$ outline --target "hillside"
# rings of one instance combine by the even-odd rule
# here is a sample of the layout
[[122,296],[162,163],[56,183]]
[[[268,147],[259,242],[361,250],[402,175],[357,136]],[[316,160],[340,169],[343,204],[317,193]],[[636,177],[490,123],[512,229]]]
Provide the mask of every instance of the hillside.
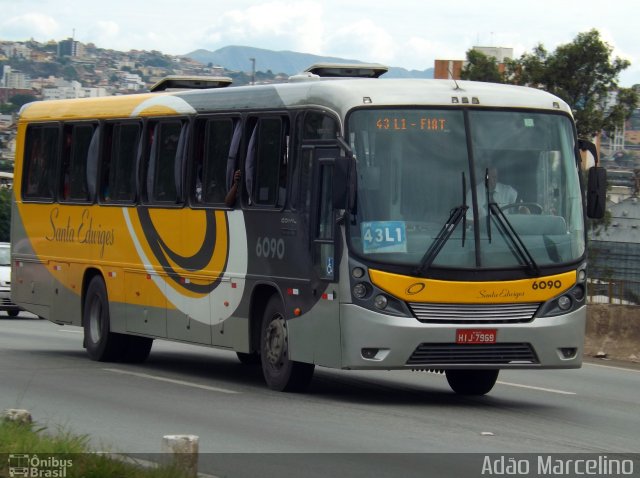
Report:
[[[201,49],[182,55],[206,65],[211,64],[215,66],[221,66],[228,70],[248,72],[252,69],[251,58],[255,58],[256,63],[255,67],[257,71],[270,71],[275,74],[281,73],[292,75],[302,71],[312,64],[322,62],[353,63],[363,63],[357,60],[323,56],[289,51],[275,51],[251,47],[239,46],[227,46],[214,51]],[[408,78],[433,78],[433,68],[422,71],[413,70],[409,71],[403,68],[391,67],[385,77]]]

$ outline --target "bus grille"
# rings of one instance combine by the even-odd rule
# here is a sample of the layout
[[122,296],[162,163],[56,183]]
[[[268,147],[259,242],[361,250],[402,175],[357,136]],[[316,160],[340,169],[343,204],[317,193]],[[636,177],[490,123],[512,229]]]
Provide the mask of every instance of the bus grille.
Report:
[[439,343],[435,344],[423,343],[418,346],[406,363],[407,365],[416,366],[452,365],[515,364],[535,364],[539,363],[538,357],[529,343],[508,343],[468,345]]
[[415,316],[420,322],[427,323],[485,324],[490,323],[519,323],[531,321],[539,307],[538,303],[489,304],[445,304],[423,303],[408,303]]

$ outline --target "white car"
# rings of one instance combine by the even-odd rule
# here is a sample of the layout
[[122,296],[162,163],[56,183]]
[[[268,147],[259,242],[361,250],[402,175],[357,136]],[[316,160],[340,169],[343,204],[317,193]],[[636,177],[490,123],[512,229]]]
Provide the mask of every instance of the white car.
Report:
[[6,243],[0,243],[0,311],[6,311],[9,316],[14,317],[18,315],[21,309],[11,301],[11,265],[10,244]]

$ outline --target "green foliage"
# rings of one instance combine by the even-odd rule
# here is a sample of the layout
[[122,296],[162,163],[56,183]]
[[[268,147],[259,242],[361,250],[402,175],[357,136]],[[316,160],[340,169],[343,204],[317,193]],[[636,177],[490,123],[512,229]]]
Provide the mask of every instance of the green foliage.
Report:
[[467,63],[461,73],[461,79],[468,80],[501,83],[505,82],[503,76],[500,72],[498,66],[497,61],[495,57],[490,57],[481,52],[472,49],[466,52]]
[[36,98],[34,95],[26,94],[18,94],[9,98],[10,103],[14,105],[18,108],[22,107],[23,105],[36,100]]
[[[467,52],[469,63],[465,69],[467,78],[484,81],[503,82],[543,89],[561,98],[571,106],[576,121],[579,137],[591,138],[601,131],[611,133],[626,119],[630,117],[639,102],[638,92],[631,88],[619,88],[618,81],[619,74],[630,66],[630,61],[611,57],[612,47],[602,40],[598,31],[593,29],[587,32],[579,33],[571,43],[561,45],[552,53],[548,52],[541,43],[530,53],[525,53],[518,59],[505,61],[505,74],[496,76],[497,62],[491,58],[487,60]],[[616,102],[611,102],[610,93],[617,93]]]
[[68,65],[63,68],[63,76],[66,81],[76,81],[79,79],[79,75],[76,69],[73,65]]
[[[69,478],[110,478],[114,477],[141,478],[185,478],[185,472],[176,465],[157,467],[143,467],[137,464],[116,459],[108,455],[92,453],[88,444],[89,436],[76,436],[65,430],[59,430],[51,435],[46,428],[31,424],[21,424],[0,419],[0,450],[6,454],[27,454],[31,456],[36,455],[42,460],[52,456],[61,461],[69,461],[72,466],[64,467],[65,475]],[[9,461],[1,460],[0,465],[0,476],[9,476]],[[55,467],[50,469],[41,468],[41,472],[58,471]]]
[[11,213],[11,198],[12,190],[5,188],[0,188],[0,242],[10,242]]

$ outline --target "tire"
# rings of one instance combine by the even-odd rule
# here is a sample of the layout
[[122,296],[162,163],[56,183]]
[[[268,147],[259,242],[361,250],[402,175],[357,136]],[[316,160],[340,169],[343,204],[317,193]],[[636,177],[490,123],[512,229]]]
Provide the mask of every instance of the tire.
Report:
[[103,280],[101,276],[95,276],[91,281],[87,289],[83,312],[84,342],[88,355],[92,360],[99,361],[116,361],[122,356],[125,343],[122,335],[110,332],[110,321],[108,300],[106,288]]
[[261,363],[261,359],[259,354],[255,353],[250,353],[236,352],[237,357],[242,364],[247,365],[257,365]]
[[120,335],[121,339],[124,343],[122,354],[119,358],[120,362],[133,363],[142,363],[148,358],[153,344],[153,339],[147,337],[128,335]]
[[17,317],[19,314],[19,310],[8,310],[7,312],[8,316],[13,317]]
[[312,378],[315,365],[289,360],[289,347],[287,326],[281,300],[275,294],[268,302],[264,312],[261,331],[261,360],[263,374],[268,387],[273,390],[291,392],[297,392],[304,391],[308,386]]
[[110,331],[110,320],[108,298],[104,281],[101,276],[96,276],[91,280],[86,294],[83,318],[84,330],[84,345],[90,358],[96,361],[116,361],[128,363],[140,363],[145,361],[148,357],[153,343],[153,339],[146,337],[114,333]]
[[452,369],[445,371],[447,380],[452,390],[461,395],[484,395],[491,391],[496,382],[499,373],[499,369],[491,370],[462,370]]

